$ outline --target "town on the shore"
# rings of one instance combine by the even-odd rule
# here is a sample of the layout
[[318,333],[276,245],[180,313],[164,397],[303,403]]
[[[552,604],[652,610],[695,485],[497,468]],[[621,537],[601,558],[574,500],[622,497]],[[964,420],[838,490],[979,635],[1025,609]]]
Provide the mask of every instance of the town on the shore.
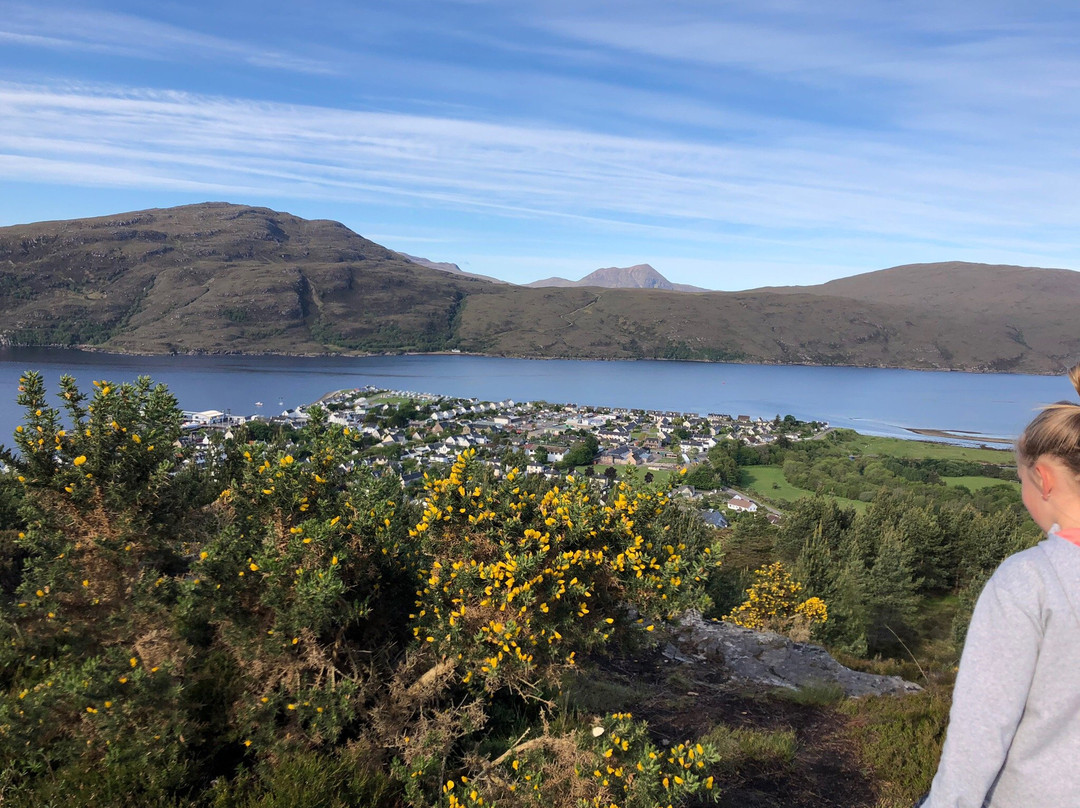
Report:
[[[771,418],[711,413],[704,415],[681,412],[513,401],[486,402],[411,391],[378,389],[370,386],[333,392],[313,403],[282,411],[276,415],[239,415],[217,411],[184,411],[186,441],[207,452],[218,435],[233,438],[233,429],[242,425],[252,439],[291,434],[309,424],[311,407],[323,407],[329,422],[347,427],[356,435],[357,449],[349,462],[354,466],[369,466],[378,473],[397,473],[405,486],[420,486],[425,468],[452,461],[462,452],[473,448],[480,460],[493,466],[497,476],[510,464],[531,473],[554,477],[577,471],[608,485],[621,474],[633,474],[646,482],[662,482],[706,459],[708,451],[724,440],[737,440],[751,446],[795,442],[819,436],[829,428],[826,422],[803,422],[790,415]],[[722,512],[757,512],[761,506],[743,492],[724,487],[702,492],[685,483],[674,486],[674,494],[715,506],[702,509],[705,520],[717,527],[726,527],[729,521]],[[765,507],[771,521],[779,520],[781,514]]]

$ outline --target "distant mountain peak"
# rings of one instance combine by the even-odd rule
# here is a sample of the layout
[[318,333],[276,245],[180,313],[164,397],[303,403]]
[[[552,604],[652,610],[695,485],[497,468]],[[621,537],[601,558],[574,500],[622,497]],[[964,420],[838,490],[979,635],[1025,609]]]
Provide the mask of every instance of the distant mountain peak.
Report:
[[444,262],[436,262],[426,258],[414,256],[403,252],[398,253],[409,261],[431,269],[453,273],[464,274],[463,270],[456,263]]
[[403,252],[398,252],[399,255],[410,262],[426,268],[457,275],[479,279],[501,284],[506,284],[507,282],[493,277],[464,271],[456,263],[444,262],[436,262],[426,258],[414,256]]
[[672,291],[697,292],[708,291],[702,288],[683,284],[673,284],[652,266],[646,263],[627,267],[610,267],[597,269],[577,282],[558,277],[554,277],[530,283],[525,285],[533,288],[550,287],[594,287],[628,289],[652,289]]

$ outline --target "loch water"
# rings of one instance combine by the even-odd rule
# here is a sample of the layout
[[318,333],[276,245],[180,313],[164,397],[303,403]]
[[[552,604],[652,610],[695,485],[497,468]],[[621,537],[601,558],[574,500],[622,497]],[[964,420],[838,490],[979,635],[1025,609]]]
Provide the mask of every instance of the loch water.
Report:
[[316,400],[329,391],[367,386],[490,400],[543,401],[699,413],[711,412],[769,418],[789,413],[803,420],[821,420],[869,434],[914,438],[911,428],[968,432],[974,439],[1015,437],[1041,404],[1076,396],[1065,377],[837,367],[754,365],[667,361],[532,360],[458,355],[343,357],[224,356],[126,356],[62,349],[0,347],[0,443],[11,445],[11,436],[22,415],[15,403],[19,376],[28,369],[42,372],[51,391],[57,390],[60,376],[69,373],[88,391],[93,380],[130,381],[143,374],[167,385],[185,410],[215,409],[243,415],[275,413]]

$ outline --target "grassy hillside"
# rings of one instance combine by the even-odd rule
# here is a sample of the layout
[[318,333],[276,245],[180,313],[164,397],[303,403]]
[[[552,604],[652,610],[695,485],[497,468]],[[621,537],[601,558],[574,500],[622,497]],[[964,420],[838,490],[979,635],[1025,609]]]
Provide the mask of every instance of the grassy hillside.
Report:
[[1080,338],[1070,324],[1073,302],[1080,297],[1080,273],[1071,270],[953,262],[905,265],[836,280],[810,288],[796,287],[768,290],[775,293],[798,294],[812,289],[815,294],[870,303],[884,304],[934,314],[944,322],[970,328],[965,336],[956,328],[948,329],[949,341],[941,343],[951,351],[976,351],[981,340],[991,340],[1006,366],[1010,361],[1021,367],[1038,355],[1062,362],[1074,361],[1080,351]]
[[333,222],[307,220],[261,208],[213,203],[83,220],[25,225],[0,229],[0,306],[4,313],[4,340],[18,344],[86,344],[133,352],[216,351],[289,353],[443,348],[451,337],[460,301],[491,284],[423,268]]
[[211,203],[88,219],[0,228],[0,343],[42,345],[84,345],[129,352],[266,352],[297,353],[461,350],[499,355],[541,357],[640,358],[1057,373],[1080,358],[1080,338],[1072,327],[1072,303],[1080,293],[1080,274],[1068,271],[953,263],[899,267],[810,287],[724,292],[680,293],[655,289],[523,288],[426,268],[362,237],[335,222],[307,220],[262,208]]
[[[496,295],[470,298],[463,309],[458,335],[462,349],[489,353],[546,357],[659,358],[791,364],[809,364],[1031,372],[1057,372],[1080,357],[1080,346],[1067,326],[1070,315],[1068,300],[1048,296],[1043,307],[1026,314],[1010,307],[1007,297],[980,309],[960,308],[954,311],[908,303],[897,304],[816,294],[816,286],[798,292],[680,293],[646,290],[554,289],[501,288]],[[963,283],[956,283],[953,297],[964,295]]]
[[553,289],[538,290],[512,289],[500,291],[498,295],[469,300],[462,314],[459,336],[464,349],[538,356],[597,356],[603,358],[657,358],[828,364],[905,364],[889,343],[894,340],[906,359],[914,359],[911,349],[902,348],[918,338],[911,326],[901,326],[902,338],[892,339],[889,312],[879,308],[807,295],[783,298],[766,294],[722,293],[683,294],[646,290]]

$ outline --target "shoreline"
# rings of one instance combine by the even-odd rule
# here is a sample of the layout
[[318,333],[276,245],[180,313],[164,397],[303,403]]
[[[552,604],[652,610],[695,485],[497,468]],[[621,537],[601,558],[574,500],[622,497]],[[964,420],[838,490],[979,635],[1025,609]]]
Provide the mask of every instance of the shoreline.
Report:
[[[1067,367],[1057,371],[1030,372],[1000,371],[984,369],[941,367],[912,367],[895,365],[868,364],[864,365],[835,363],[785,362],[696,359],[672,359],[661,357],[593,357],[571,356],[537,356],[483,353],[453,349],[434,351],[331,351],[315,352],[200,350],[178,351],[151,351],[137,352],[90,345],[30,345],[3,343],[0,348],[80,351],[85,353],[129,357],[198,357],[231,356],[312,358],[359,358],[405,356],[462,356],[499,359],[519,359],[537,361],[661,362],[680,362],[711,365],[728,365],[774,367],[845,368],[864,370],[895,370],[937,373],[965,373],[983,375],[1013,375],[1039,377],[1054,377],[1067,373]],[[947,433],[960,430],[942,430]]]
[[905,427],[906,430],[920,436],[930,437],[969,442],[1001,444],[1012,447],[1014,440],[1006,438],[987,436],[983,434],[964,430],[952,430],[917,428]]
[[[302,398],[309,403],[320,402],[342,390],[353,388],[352,379],[371,381],[370,376],[381,378],[378,369],[384,367],[383,363],[404,369],[406,378],[415,375],[409,368],[417,369],[420,378],[427,379],[431,384],[413,388],[430,392],[440,388],[423,368],[438,368],[440,373],[455,376],[459,363],[446,362],[446,356],[467,356],[513,363],[516,359],[450,351],[403,354],[368,354],[367,357],[382,357],[374,361],[338,355],[256,354],[239,353],[133,354],[116,351],[34,346],[12,346],[3,364],[21,370],[23,365],[33,366],[38,363],[54,366],[75,368],[84,363],[101,365],[93,372],[108,376],[111,367],[121,372],[160,374],[176,373],[201,379],[198,372],[229,369],[238,362],[236,369],[240,374],[257,375],[260,370],[272,371],[282,362],[285,370],[293,370],[301,375],[297,383],[305,389]],[[570,360],[562,372],[593,377],[624,377],[619,367],[624,368],[628,377],[644,382],[670,372],[683,384],[691,386],[707,378],[716,381],[736,373],[738,368],[744,368],[743,373],[756,368],[762,373],[749,373],[749,389],[744,393],[717,386],[710,397],[689,399],[680,395],[627,397],[627,402],[619,398],[601,403],[589,399],[605,397],[587,384],[576,387],[552,387],[537,381],[550,375],[543,365],[511,366],[510,371],[529,377],[536,377],[537,383],[525,385],[516,398],[547,401],[564,398],[581,405],[640,408],[647,407],[670,411],[702,414],[718,408],[714,405],[728,402],[728,406],[719,408],[735,411],[746,406],[737,399],[739,395],[750,395],[752,400],[745,404],[762,404],[754,396],[753,380],[761,376],[772,378],[770,374],[801,371],[785,371],[793,365],[738,363],[702,363],[668,366],[667,372],[659,365],[639,364],[655,360],[635,360],[639,365],[619,365],[595,366],[583,365],[580,360]],[[915,410],[909,413],[893,413],[883,401],[881,415],[873,417],[833,412],[838,406],[832,397],[807,393],[777,408],[778,413],[804,409],[801,417],[832,422],[832,428],[846,428],[868,435],[932,442],[942,442],[975,447],[980,445],[1004,451],[1011,449],[1013,425],[1011,421],[1000,418],[990,421],[986,432],[960,428],[921,428],[901,426],[905,423],[965,422],[964,410],[944,409],[929,411]],[[270,403],[286,396],[275,396],[252,382],[251,398],[241,401],[234,394],[206,406],[253,415],[271,411],[252,408],[251,402],[262,400]],[[486,363],[468,365],[469,372],[477,374],[477,383],[455,392],[493,401],[508,397],[507,390],[489,389],[479,380],[487,371]],[[925,384],[932,390],[941,385],[929,377],[893,377],[890,384],[897,388],[898,395],[906,391],[920,391]],[[343,384],[318,385],[319,389],[309,389],[304,370],[317,368],[322,373],[338,377]],[[1041,389],[1046,383],[1035,382],[1041,376],[1011,374],[1011,381],[1000,381],[1007,388],[1036,386]],[[822,369],[822,373],[842,373],[840,378],[846,379],[868,369],[855,367],[844,370]],[[755,408],[751,414],[764,418],[774,413],[772,397],[762,401],[769,406],[767,412]],[[430,363],[419,360],[417,365],[403,356],[430,357]],[[384,378],[379,386],[395,387],[401,383]],[[659,360],[680,363],[688,360]],[[966,388],[967,382],[956,381]],[[632,360],[604,360],[619,362]]]

